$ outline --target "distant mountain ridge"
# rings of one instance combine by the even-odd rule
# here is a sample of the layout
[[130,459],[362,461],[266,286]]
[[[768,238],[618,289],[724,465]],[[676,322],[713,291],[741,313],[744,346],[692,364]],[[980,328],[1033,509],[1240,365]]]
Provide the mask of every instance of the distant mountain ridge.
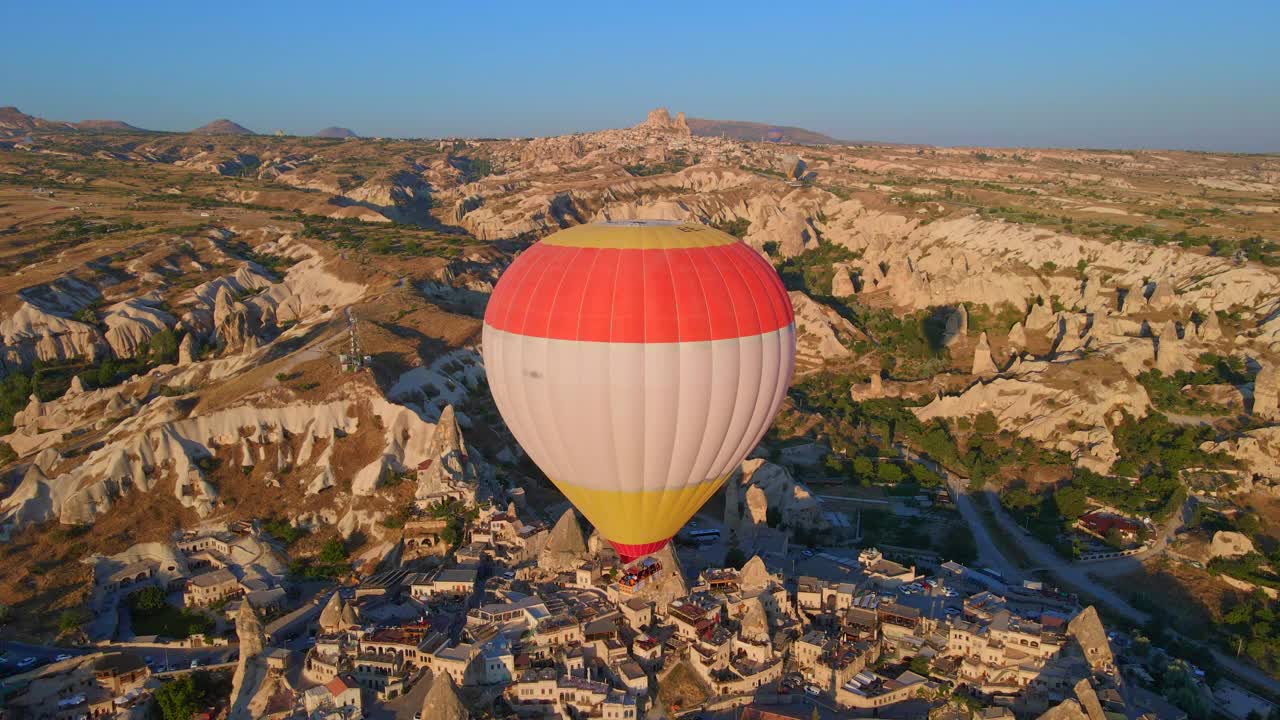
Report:
[[240,135],[256,135],[257,133],[235,122],[225,118],[220,118],[190,131],[191,134],[219,135],[235,134]]
[[349,128],[335,126],[331,126],[322,129],[314,133],[314,137],[329,138],[357,138],[360,136]]
[[774,125],[749,121],[721,120],[689,117],[685,120],[693,135],[711,137],[725,137],[742,141],[763,141],[769,139],[771,131],[775,133],[777,140],[781,142],[810,145],[821,144],[848,144],[848,141],[837,139],[819,132],[797,127]]
[[76,123],[49,120],[24,113],[14,106],[0,107],[0,136],[8,136],[21,135],[34,130],[115,130],[142,132],[147,131],[119,120],[84,120]]

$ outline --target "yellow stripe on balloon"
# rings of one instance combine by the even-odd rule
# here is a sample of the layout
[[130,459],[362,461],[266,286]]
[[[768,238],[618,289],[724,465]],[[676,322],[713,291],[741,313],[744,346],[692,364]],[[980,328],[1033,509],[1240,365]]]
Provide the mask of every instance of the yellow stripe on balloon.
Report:
[[689,224],[617,221],[612,223],[582,224],[555,233],[541,240],[544,245],[571,247],[585,247],[619,249],[690,249],[729,245],[738,242],[736,238],[724,232],[705,226]]
[[674,536],[691,516],[726,482],[727,476],[680,488],[631,492],[586,488],[552,480],[565,496],[597,529],[608,529],[607,540],[628,545],[639,545],[666,540]]

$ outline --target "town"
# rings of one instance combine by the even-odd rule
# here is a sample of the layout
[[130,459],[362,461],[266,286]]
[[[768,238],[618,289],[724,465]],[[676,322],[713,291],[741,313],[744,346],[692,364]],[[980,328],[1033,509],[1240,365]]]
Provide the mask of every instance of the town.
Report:
[[[194,707],[196,717],[336,718],[600,718],[611,720],[674,717],[832,718],[837,717],[981,717],[1186,718],[1152,685],[1147,665],[1159,658],[1185,674],[1186,692],[1207,692],[1201,671],[1133,634],[1107,629],[1095,608],[1034,581],[1007,585],[998,572],[944,560],[931,565],[887,556],[873,546],[804,547],[738,509],[730,492],[723,519],[700,514],[669,547],[627,565],[597,533],[587,534],[572,508],[552,518],[528,506],[518,491],[501,503],[473,473],[442,475],[438,465],[426,461],[418,471],[438,491],[414,503],[397,547],[378,564],[352,562],[336,552],[304,573],[286,554],[287,531],[261,520],[184,531],[170,543],[145,543],[94,564],[93,616],[85,627],[94,644],[76,649],[32,648],[32,656],[6,658],[14,673],[0,683],[6,718],[146,717],[151,707]],[[725,566],[705,563],[712,554],[744,557],[743,546],[756,554]],[[453,517],[468,518],[459,535]]]

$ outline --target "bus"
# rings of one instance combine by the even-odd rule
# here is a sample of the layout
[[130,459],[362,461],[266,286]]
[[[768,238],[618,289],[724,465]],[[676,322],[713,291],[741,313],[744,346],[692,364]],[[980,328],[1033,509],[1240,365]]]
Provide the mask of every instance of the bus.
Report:
[[687,535],[693,541],[700,544],[711,544],[719,541],[721,535],[721,531],[717,529],[698,529],[688,531]]

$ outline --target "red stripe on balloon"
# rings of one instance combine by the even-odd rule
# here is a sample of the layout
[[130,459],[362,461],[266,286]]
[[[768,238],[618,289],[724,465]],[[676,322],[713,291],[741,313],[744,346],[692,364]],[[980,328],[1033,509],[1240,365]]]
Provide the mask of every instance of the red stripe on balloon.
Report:
[[789,296],[773,268],[752,249],[740,242],[722,246],[669,249],[622,249],[556,246],[539,243],[522,253],[503,274],[491,296],[484,319],[493,328],[516,334],[555,339],[625,343],[692,342],[750,336],[775,331],[794,322]]
[[611,545],[619,556],[624,565],[628,564],[644,556],[652,554],[663,548],[669,543],[670,538],[655,542],[632,545],[609,541]]

